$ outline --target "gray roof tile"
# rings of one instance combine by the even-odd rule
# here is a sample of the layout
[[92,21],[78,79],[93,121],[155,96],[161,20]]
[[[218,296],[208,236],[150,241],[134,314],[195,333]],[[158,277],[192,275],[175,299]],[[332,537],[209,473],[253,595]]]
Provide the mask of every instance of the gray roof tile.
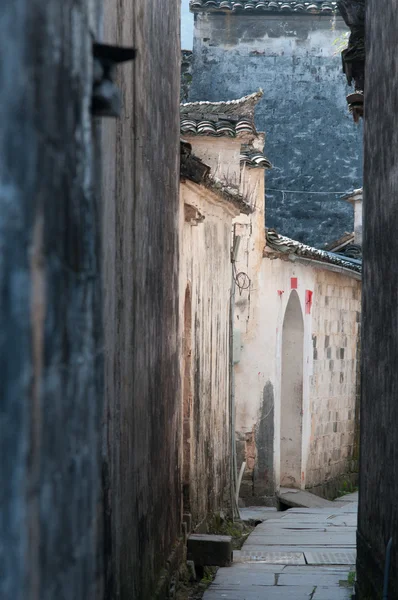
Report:
[[222,136],[237,137],[257,134],[254,123],[254,115],[255,107],[263,95],[262,89],[258,91],[252,94],[236,100],[217,102],[200,101],[200,102],[185,103],[180,105],[181,129],[181,135],[207,135],[220,137]]
[[180,131],[182,136],[197,135],[219,137],[225,136],[230,137],[242,137],[256,134],[255,126],[252,122],[246,119],[241,119],[237,121],[213,121],[181,117],[180,126]]
[[240,160],[241,165],[245,165],[251,168],[264,168],[271,169],[272,165],[266,156],[261,152],[245,145],[241,147]]
[[297,12],[313,14],[329,14],[338,12],[337,1],[314,0],[301,2],[293,0],[284,1],[264,0],[190,0],[190,9],[194,12],[201,12],[222,11],[236,13],[249,12],[254,12],[258,13],[265,12]]
[[267,245],[274,250],[286,254],[295,254],[300,257],[327,263],[342,267],[360,274],[362,271],[362,260],[359,258],[353,258],[349,256],[345,256],[312,247],[278,234],[275,230],[267,230]]

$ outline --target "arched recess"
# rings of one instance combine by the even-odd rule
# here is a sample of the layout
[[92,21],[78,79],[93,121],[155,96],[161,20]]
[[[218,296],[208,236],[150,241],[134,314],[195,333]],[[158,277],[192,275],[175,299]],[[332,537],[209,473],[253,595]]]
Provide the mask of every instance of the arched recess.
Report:
[[302,457],[302,424],[303,402],[303,366],[304,322],[298,293],[293,289],[288,302],[283,323],[282,344],[281,395],[280,478],[280,485],[284,487],[301,488]]
[[192,302],[190,286],[188,282],[185,293],[184,312],[184,331],[183,342],[184,364],[183,397],[182,417],[183,421],[183,464],[182,473],[183,495],[183,507],[185,512],[189,512],[190,506],[190,479],[191,457],[192,410],[192,312]]

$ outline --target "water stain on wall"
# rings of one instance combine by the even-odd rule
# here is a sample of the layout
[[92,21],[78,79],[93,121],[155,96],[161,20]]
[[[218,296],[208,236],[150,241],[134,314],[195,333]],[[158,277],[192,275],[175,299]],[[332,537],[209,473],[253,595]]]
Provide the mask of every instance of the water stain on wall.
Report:
[[253,476],[254,488],[254,494],[257,496],[272,496],[274,493],[274,478],[273,455],[274,427],[274,389],[271,382],[268,380],[264,387],[259,417],[255,430],[255,438],[257,454],[257,462],[255,467]]

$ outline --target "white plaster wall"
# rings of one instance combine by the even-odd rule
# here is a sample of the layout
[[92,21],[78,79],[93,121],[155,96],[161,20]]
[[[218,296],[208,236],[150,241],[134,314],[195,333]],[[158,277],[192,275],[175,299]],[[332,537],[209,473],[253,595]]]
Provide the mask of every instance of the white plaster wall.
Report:
[[[360,303],[360,282],[349,276],[332,272],[322,268],[272,257],[273,253],[266,251],[264,258],[253,238],[264,239],[263,230],[256,229],[256,215],[244,218],[240,217],[234,231],[242,237],[237,271],[245,271],[251,277],[251,288],[236,295],[235,326],[241,333],[241,346],[240,361],[235,366],[236,431],[241,461],[243,456],[243,445],[250,456],[249,467],[242,488],[242,495],[252,493],[263,497],[272,496],[280,482],[281,378],[282,327],[287,303],[293,287],[297,286],[304,321],[302,459],[301,487],[316,486],[346,471],[349,467],[354,437],[356,382],[356,349]],[[336,336],[330,343],[334,354],[341,353],[346,344],[344,364],[318,358],[314,348],[314,336],[324,341],[331,332]],[[264,418],[270,420],[259,447],[257,431]],[[263,410],[267,390],[273,392],[274,406]],[[306,311],[306,290],[313,292],[311,312]],[[262,453],[269,453],[262,460],[262,468],[256,468]],[[324,381],[325,385],[319,390],[319,381]],[[345,382],[340,382],[342,372]],[[328,302],[335,307],[329,309]]]
[[280,468],[281,472],[280,485],[286,487],[301,487],[302,459],[301,445],[302,441],[302,423],[303,409],[302,405],[303,395],[303,341],[304,321],[300,302],[296,291],[292,290],[286,310],[283,323],[282,334],[281,409],[280,456],[281,454]]
[[354,204],[354,225],[355,243],[361,245],[362,245],[362,205],[363,207],[362,201],[355,201]]
[[[280,438],[281,416],[280,406],[281,392],[281,355],[283,319],[291,291],[291,278],[297,278],[297,291],[303,314],[304,327],[303,372],[303,428],[302,465],[306,464],[309,451],[310,418],[309,409],[309,378],[312,372],[311,315],[305,315],[305,290],[314,290],[314,274],[313,269],[297,264],[277,259],[261,258],[259,271],[252,272],[252,286],[249,292],[243,291],[236,301],[235,326],[242,332],[241,360],[235,367],[235,376],[236,430],[245,433],[253,432],[261,415],[264,387],[270,381],[274,395],[273,449],[273,471],[269,487],[270,496],[280,480]],[[245,269],[249,260],[250,249],[245,249],[237,266],[238,270]],[[303,487],[305,483],[305,471],[302,480]],[[258,256],[253,260],[258,265]]]
[[221,137],[219,138],[207,136],[184,136],[184,139],[192,145],[192,153],[196,156],[211,168],[211,174],[213,178],[219,179],[229,185],[240,188],[240,154],[241,144],[245,142],[240,138],[233,138]]
[[[250,16],[253,21],[252,27],[246,24],[246,28],[250,30],[250,34],[239,39],[239,49],[242,55],[259,48],[275,55],[293,55],[299,57],[307,57],[310,53],[311,57],[334,57],[336,53],[336,45],[335,40],[347,32],[347,28],[341,16],[336,16],[326,20],[322,17],[296,15],[285,16],[285,21],[289,23],[284,28],[285,35],[281,34],[277,37],[268,33],[271,23],[279,24],[282,18],[278,15],[257,15],[242,16],[242,22],[249,23]],[[236,47],[237,27],[221,28],[222,18],[216,19],[214,14],[203,13],[197,16],[194,34],[196,38],[201,40],[205,39],[212,40],[216,37],[214,31],[217,26],[218,42],[227,49]],[[240,18],[234,15],[230,19],[232,23]],[[289,24],[292,28],[289,32]]]
[[[232,270],[230,256],[232,219],[239,213],[234,207],[209,190],[191,182],[181,183],[181,220],[180,291],[181,305],[180,324],[184,325],[184,302],[186,286],[190,285],[192,302],[191,346],[192,382],[192,402],[190,440],[191,447],[190,466],[190,511],[195,525],[211,513],[228,505],[230,498],[230,470],[231,444],[229,398],[229,345],[231,282]],[[186,222],[183,217],[186,207],[194,207],[202,220],[196,224],[194,220]],[[182,358],[181,365],[182,373],[184,366]]]

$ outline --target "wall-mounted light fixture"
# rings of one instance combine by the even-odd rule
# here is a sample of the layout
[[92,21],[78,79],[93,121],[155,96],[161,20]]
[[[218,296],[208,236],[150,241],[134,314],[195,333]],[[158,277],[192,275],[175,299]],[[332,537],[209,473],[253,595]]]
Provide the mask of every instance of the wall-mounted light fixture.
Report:
[[129,61],[134,59],[136,55],[136,51],[132,48],[127,48],[95,43],[93,45],[93,56],[94,60],[93,71],[93,86],[91,111],[94,116],[107,117],[120,117],[122,106],[120,92],[114,81],[115,66],[119,63]]

